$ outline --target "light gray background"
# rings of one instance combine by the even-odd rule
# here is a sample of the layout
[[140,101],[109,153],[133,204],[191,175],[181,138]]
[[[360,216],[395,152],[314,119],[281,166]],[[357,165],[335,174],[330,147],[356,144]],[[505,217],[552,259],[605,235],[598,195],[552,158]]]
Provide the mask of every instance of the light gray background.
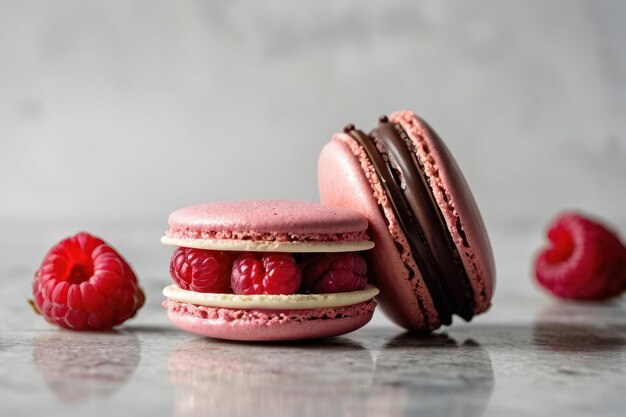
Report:
[[[472,187],[492,237],[499,274],[496,300],[503,294],[538,297],[530,279],[531,258],[541,243],[544,224],[563,208],[579,208],[601,216],[626,231],[626,47],[626,5],[617,1],[560,1],[508,2],[494,0],[477,2],[329,1],[316,2],[192,1],[1,1],[0,11],[0,217],[5,239],[39,243],[26,249],[35,269],[49,245],[81,228],[102,235],[130,259],[142,281],[153,280],[155,288],[167,282],[168,250],[158,244],[168,213],[181,206],[208,200],[255,198],[317,199],[316,166],[318,152],[331,135],[350,121],[368,130],[381,114],[408,107],[429,120],[451,148]],[[1,262],[10,264],[12,254],[3,252]],[[31,277],[32,270],[10,272]]]

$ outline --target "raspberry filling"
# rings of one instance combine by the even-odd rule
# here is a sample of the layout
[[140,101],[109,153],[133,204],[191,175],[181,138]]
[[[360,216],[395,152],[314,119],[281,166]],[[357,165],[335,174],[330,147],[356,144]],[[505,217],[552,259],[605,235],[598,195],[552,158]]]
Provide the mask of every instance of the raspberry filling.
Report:
[[236,258],[232,266],[231,281],[231,285],[235,294],[241,294],[245,295],[256,294],[294,294],[300,286],[301,280],[301,271],[292,255],[284,253],[243,253]]
[[213,251],[209,251],[180,247],[173,253],[170,265],[170,274],[173,279],[181,289],[199,292],[210,292],[221,293],[230,291],[230,278],[233,260],[235,255],[231,252]]
[[357,254],[352,252],[340,253],[323,254],[316,257],[309,261],[304,269],[303,282],[303,290],[310,293],[332,293],[353,291],[365,288],[367,281],[367,266],[365,260]]
[[181,289],[207,293],[230,293],[246,295],[263,294],[328,293],[347,292],[361,290],[367,285],[367,265],[364,259],[355,252],[337,253],[299,254],[269,252],[265,253],[255,252],[228,252],[187,248],[179,248],[174,252],[170,265],[170,273],[172,278]]

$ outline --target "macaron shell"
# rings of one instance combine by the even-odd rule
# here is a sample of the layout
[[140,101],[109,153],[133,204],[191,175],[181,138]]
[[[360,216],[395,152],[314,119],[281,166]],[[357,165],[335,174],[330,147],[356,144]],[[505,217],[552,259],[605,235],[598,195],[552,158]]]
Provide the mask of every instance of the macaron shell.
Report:
[[422,278],[418,267],[410,254],[410,248],[407,240],[397,223],[390,204],[371,163],[360,146],[348,134],[337,134],[323,149],[320,156],[318,168],[318,181],[321,200],[324,204],[358,209],[368,220],[370,227],[368,231],[376,246],[365,255],[369,258],[370,278],[380,290],[377,300],[384,311],[394,322],[408,329],[416,330],[433,329],[439,327],[439,319],[432,300]]
[[277,341],[306,340],[336,336],[348,333],[360,328],[371,320],[376,305],[373,300],[355,305],[328,309],[310,310],[302,310],[276,313],[271,311],[257,310],[209,309],[186,304],[169,300],[163,303],[168,310],[168,317],[175,325],[185,331],[203,336],[223,339],[245,341]]
[[476,314],[483,312],[489,308],[495,285],[495,266],[491,247],[485,226],[474,198],[462,173],[451,153],[433,129],[423,120],[410,111],[405,110],[392,114],[390,118],[391,122],[400,124],[414,143],[421,161],[434,191],[434,195],[446,221],[450,233],[461,257],[474,292]]
[[170,215],[168,221],[171,229],[203,230],[224,233],[219,235],[228,235],[234,233],[252,232],[263,235],[282,234],[308,234],[312,235],[321,234],[335,235],[339,233],[348,233],[361,232],[367,230],[367,222],[363,217],[353,211],[338,207],[327,207],[315,202],[288,200],[246,200],[240,201],[214,202],[195,205],[177,210]]

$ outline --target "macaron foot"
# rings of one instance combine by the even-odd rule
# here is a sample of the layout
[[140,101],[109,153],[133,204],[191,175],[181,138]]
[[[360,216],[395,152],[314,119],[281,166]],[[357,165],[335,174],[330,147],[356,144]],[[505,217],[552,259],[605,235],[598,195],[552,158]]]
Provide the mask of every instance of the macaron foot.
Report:
[[172,323],[183,330],[197,335],[221,339],[244,341],[283,341],[306,340],[337,336],[359,329],[370,321],[376,306],[376,301],[372,300],[350,306],[303,310],[240,310],[236,309],[207,307],[167,300],[163,305],[168,309],[168,316]]

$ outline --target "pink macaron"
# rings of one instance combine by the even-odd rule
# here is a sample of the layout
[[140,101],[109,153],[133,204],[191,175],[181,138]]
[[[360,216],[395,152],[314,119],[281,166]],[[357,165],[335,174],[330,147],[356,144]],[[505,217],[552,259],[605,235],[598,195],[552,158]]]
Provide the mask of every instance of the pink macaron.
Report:
[[400,111],[388,117],[381,117],[378,126],[368,134],[350,125],[332,139],[321,152],[318,171],[319,187],[322,203],[352,209],[364,215],[369,223],[369,233],[376,246],[367,254],[370,279],[381,290],[377,300],[386,314],[398,324],[410,330],[427,332],[451,323],[454,314],[468,321],[489,308],[494,289],[495,271],[493,256],[486,230],[473,196],[456,162],[443,142],[429,125],[410,111]]
[[[204,251],[232,252],[234,257],[249,253],[285,254],[298,260],[298,269],[302,272],[317,257],[353,253],[369,250],[374,246],[367,234],[368,222],[361,214],[345,208],[326,206],[316,202],[259,200],[206,203],[180,209],[172,213],[168,219],[169,227],[161,242],[167,245]],[[340,335],[360,328],[371,319],[376,305],[373,297],[379,293],[377,288],[363,281],[364,288],[339,292],[312,293],[307,290],[289,294],[264,293],[200,292],[174,284],[167,286],[163,291],[167,299],[164,303],[171,321],[181,329],[200,335],[224,339],[254,341],[278,341],[310,339]]]

